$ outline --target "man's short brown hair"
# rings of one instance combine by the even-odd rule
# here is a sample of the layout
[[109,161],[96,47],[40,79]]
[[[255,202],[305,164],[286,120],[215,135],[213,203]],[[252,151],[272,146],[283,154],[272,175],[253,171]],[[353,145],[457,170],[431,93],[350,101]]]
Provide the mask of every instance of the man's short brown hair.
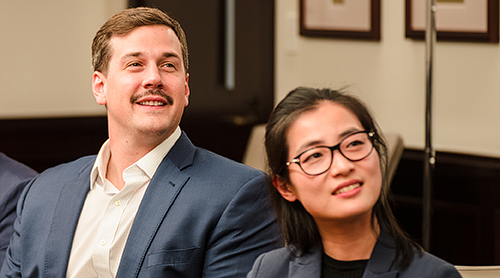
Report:
[[154,8],[140,7],[127,9],[119,12],[109,19],[97,32],[93,40],[92,47],[92,63],[94,71],[98,71],[107,74],[109,63],[111,57],[110,40],[113,35],[118,36],[122,36],[127,34],[137,27],[151,25],[164,25],[170,27],[176,34],[180,42],[184,66],[186,74],[189,72],[189,66],[187,40],[184,32],[179,22],[172,18],[161,10]]

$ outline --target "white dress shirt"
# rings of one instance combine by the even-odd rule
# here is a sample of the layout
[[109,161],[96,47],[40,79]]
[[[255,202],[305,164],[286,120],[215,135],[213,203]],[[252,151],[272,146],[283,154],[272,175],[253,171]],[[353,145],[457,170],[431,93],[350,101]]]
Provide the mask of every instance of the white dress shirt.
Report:
[[180,129],[178,126],[174,133],[168,138],[135,163],[124,170],[123,177],[126,186],[120,191],[106,179],[107,166],[110,156],[109,140],[104,143],[99,152],[91,172],[90,190],[86,198],[77,226],[70,255],[66,277],[83,277],[88,278],[95,277],[104,278],[116,276],[124,248],[136,214],[149,183],[160,163],[181,135]]

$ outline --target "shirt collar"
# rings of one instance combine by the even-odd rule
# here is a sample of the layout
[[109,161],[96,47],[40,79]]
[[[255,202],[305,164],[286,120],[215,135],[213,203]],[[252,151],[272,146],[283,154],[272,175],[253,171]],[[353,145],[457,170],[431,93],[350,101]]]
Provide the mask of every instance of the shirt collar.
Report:
[[[170,136],[148,153],[131,166],[127,167],[127,169],[135,165],[141,169],[151,178],[153,177],[159,165],[181,135],[182,134],[179,125]],[[90,175],[91,180],[90,187],[91,191],[94,187],[97,179],[101,179],[103,181],[106,176],[107,166],[111,154],[109,144],[109,138],[101,148],[97,156]]]

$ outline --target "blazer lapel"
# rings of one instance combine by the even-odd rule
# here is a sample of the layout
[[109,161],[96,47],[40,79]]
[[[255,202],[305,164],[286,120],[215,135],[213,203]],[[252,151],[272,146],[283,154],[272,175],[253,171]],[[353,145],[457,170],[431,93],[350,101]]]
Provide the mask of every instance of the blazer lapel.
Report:
[[398,276],[399,270],[395,267],[394,262],[396,251],[394,247],[394,240],[390,236],[383,232],[382,232],[375,246],[365,272],[362,278],[394,278]]
[[[363,273],[363,278],[394,278],[398,277],[399,271],[398,269],[394,267],[393,261],[395,257],[395,249],[390,247],[394,245],[393,239],[385,233],[382,233],[373,251],[364,274]],[[309,277],[313,278],[320,277],[321,267],[322,259],[321,261],[322,251],[320,250],[314,250],[313,252],[297,258],[289,263],[289,278],[298,278]]]
[[289,267],[289,278],[319,278],[321,274],[321,265],[322,259],[321,261],[322,252],[316,249],[311,253],[298,257],[294,260],[290,262]]
[[51,227],[46,246],[45,255],[45,263],[46,269],[45,273],[46,277],[65,277],[74,234],[84,202],[88,193],[90,184],[90,170],[94,160],[82,170],[79,176],[74,179],[67,182],[63,187],[57,202]]
[[[167,212],[189,178],[190,177],[181,172],[182,164],[190,165],[194,152],[194,146],[190,143],[184,133],[175,145],[159,166],[147,189],[135,218],[123,253],[118,271],[117,277],[137,277],[145,258],[148,249]],[[177,154],[178,152],[184,150],[182,157]],[[182,145],[187,143],[187,147]]]

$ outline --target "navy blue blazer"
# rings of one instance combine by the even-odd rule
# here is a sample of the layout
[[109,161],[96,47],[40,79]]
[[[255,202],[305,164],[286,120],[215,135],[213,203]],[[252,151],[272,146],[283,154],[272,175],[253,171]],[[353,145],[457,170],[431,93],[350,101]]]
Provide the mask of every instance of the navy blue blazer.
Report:
[[[383,233],[374,248],[362,278],[432,278],[459,278],[461,276],[454,266],[428,253],[424,252],[422,256],[416,253],[411,263],[407,268],[401,269],[394,261],[396,254],[396,250],[389,246],[394,246],[394,242],[392,238]],[[315,250],[300,257],[293,255],[288,247],[284,247],[261,255],[255,262],[252,270],[248,273],[247,278],[279,278],[283,277],[292,278],[321,278],[322,250]]]
[[11,237],[14,231],[13,224],[16,217],[16,206],[22,191],[31,178],[33,178],[37,173],[36,171],[23,164],[8,157],[4,154],[0,152],[0,265],[5,261],[5,253]]
[[[117,277],[245,277],[257,255],[283,245],[278,225],[270,205],[266,188],[267,176],[262,172],[194,146],[184,132],[159,166],[147,189],[133,223],[119,266]],[[47,170],[29,183],[20,199],[14,236],[7,252],[7,258],[1,270],[0,277],[65,277],[73,237],[79,216],[89,189],[90,173],[96,156],[91,156]]]

